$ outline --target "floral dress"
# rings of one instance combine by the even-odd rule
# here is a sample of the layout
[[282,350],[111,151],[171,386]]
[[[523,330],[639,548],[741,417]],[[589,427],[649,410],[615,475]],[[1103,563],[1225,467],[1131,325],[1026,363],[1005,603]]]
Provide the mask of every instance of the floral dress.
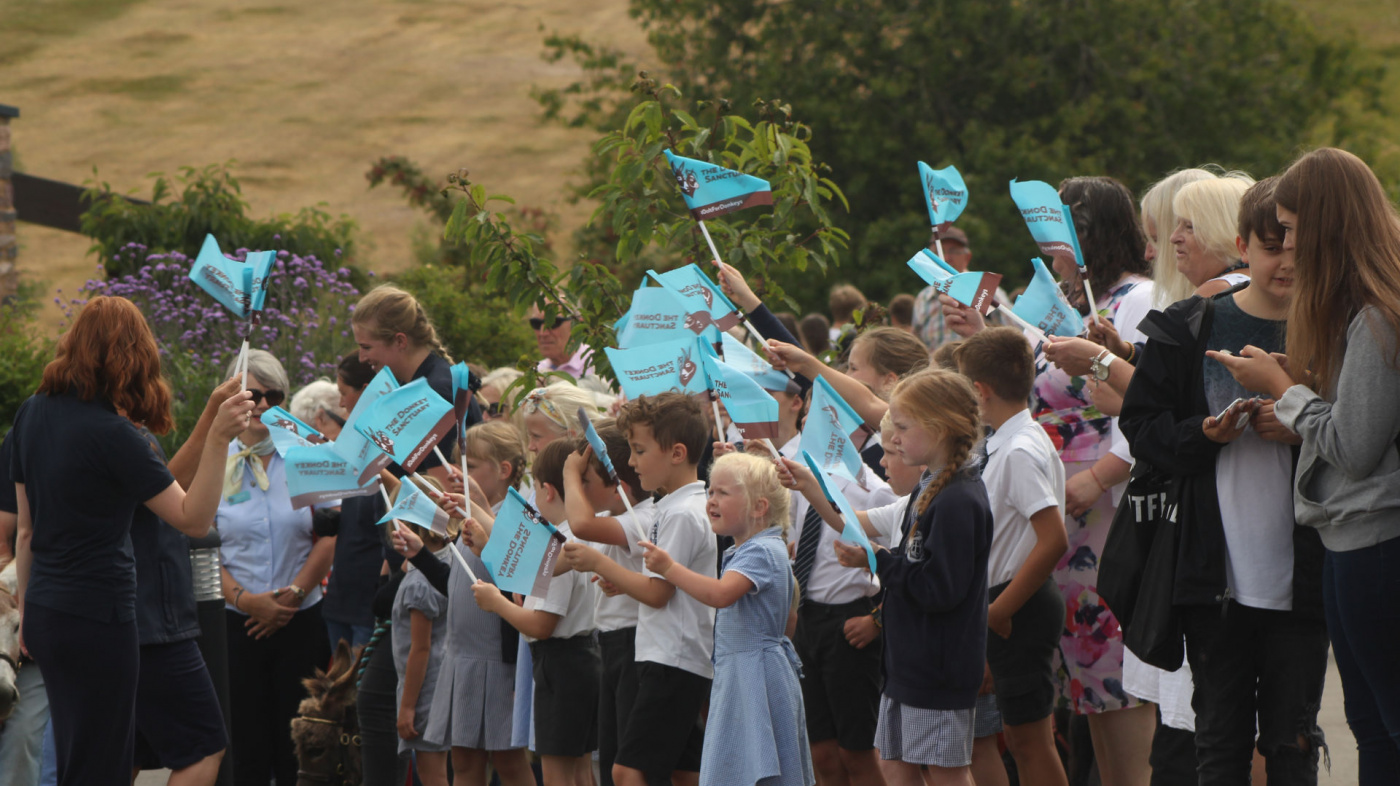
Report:
[[[1141,702],[1123,691],[1123,642],[1119,623],[1097,594],[1098,563],[1115,510],[1111,493],[1104,493],[1083,515],[1066,517],[1069,547],[1052,574],[1066,602],[1065,626],[1056,667],[1060,698],[1077,714],[1092,714],[1135,706]],[[1048,362],[1037,352],[1035,383],[1032,396],[1032,412],[1052,439],[1065,466],[1066,478],[1089,468],[1110,451],[1112,418],[1098,411],[1092,403],[1085,377],[1073,377]],[[1099,316],[1112,319],[1125,295],[1147,279],[1129,275],[1097,299]]]

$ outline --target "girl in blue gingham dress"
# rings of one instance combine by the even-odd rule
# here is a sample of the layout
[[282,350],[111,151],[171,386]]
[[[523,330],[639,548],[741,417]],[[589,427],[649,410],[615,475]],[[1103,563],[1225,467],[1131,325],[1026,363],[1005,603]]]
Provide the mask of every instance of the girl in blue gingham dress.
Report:
[[781,486],[772,460],[731,452],[713,464],[707,509],[715,533],[734,537],[737,544],[726,551],[719,579],[703,576],[673,562],[667,553],[644,541],[647,567],[690,595],[718,609],[715,625],[715,671],[700,770],[700,786],[811,786],[815,780],[810,755],[796,653],[785,634],[796,590],[784,537],[789,520],[789,493]]

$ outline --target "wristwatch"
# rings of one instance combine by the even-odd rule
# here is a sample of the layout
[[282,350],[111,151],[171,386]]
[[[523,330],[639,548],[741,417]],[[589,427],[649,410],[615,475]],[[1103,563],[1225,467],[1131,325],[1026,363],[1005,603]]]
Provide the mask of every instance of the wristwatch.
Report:
[[1109,350],[1105,350],[1091,360],[1090,367],[1091,372],[1095,379],[1103,382],[1108,380],[1110,373],[1110,367],[1113,361],[1118,358]]

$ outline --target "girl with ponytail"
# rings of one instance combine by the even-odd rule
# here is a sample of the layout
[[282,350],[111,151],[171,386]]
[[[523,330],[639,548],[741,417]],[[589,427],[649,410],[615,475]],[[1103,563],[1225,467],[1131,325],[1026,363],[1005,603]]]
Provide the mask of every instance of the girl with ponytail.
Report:
[[[956,372],[926,369],[907,377],[894,388],[889,407],[890,430],[882,433],[887,453],[909,466],[928,465],[916,490],[892,505],[856,513],[861,525],[870,536],[889,536],[894,549],[875,545],[876,572],[886,592],[883,607],[885,685],[881,696],[876,738],[886,782],[897,786],[921,784],[921,767],[927,766],[930,783],[969,783],[974,734],[974,708],[983,676],[987,627],[988,560],[993,528],[992,513],[974,452],[983,433],[977,397],[970,383]],[[799,490],[832,528],[842,528],[840,516],[827,502],[810,472],[796,462],[784,460],[784,484]],[[867,554],[861,548],[839,541],[834,544],[842,566],[868,570]]]

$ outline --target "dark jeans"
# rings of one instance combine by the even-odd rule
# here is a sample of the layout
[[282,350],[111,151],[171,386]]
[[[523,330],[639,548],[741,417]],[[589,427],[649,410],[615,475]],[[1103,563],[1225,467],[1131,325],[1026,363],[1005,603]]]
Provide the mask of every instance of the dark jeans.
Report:
[[1359,784],[1400,784],[1400,537],[1363,549],[1345,552],[1326,551],[1323,582],[1326,622],[1343,688],[1345,716],[1357,742]]
[[266,786],[272,778],[278,786],[293,786],[297,781],[297,763],[290,734],[290,724],[307,692],[301,681],[313,675],[315,668],[328,668],[330,652],[326,629],[317,604],[296,612],[284,627],[264,639],[249,637],[245,624],[250,617],[226,609],[229,656],[229,689],[232,721],[230,732],[234,779],[239,786]]
[[[1324,737],[1316,722],[1325,678],[1328,640],[1323,620],[1309,619],[1293,612],[1257,609],[1230,601],[1223,611],[1218,606],[1182,608],[1187,654],[1196,684],[1192,704],[1196,714],[1196,740],[1200,785],[1248,784],[1257,725],[1259,750],[1265,759],[1269,786],[1316,785],[1318,752]],[[1307,749],[1299,748],[1300,736]]]
[[397,677],[392,654],[392,637],[386,629],[365,665],[357,696],[357,709],[362,741],[362,781],[367,786],[387,785],[399,786],[405,782],[408,766],[408,758],[398,754],[397,713],[398,706],[396,697]]
[[1158,722],[1154,735],[1150,755],[1151,777],[1150,786],[1196,786],[1198,779],[1198,764],[1194,732],[1171,727],[1162,722],[1160,709],[1157,710]]

